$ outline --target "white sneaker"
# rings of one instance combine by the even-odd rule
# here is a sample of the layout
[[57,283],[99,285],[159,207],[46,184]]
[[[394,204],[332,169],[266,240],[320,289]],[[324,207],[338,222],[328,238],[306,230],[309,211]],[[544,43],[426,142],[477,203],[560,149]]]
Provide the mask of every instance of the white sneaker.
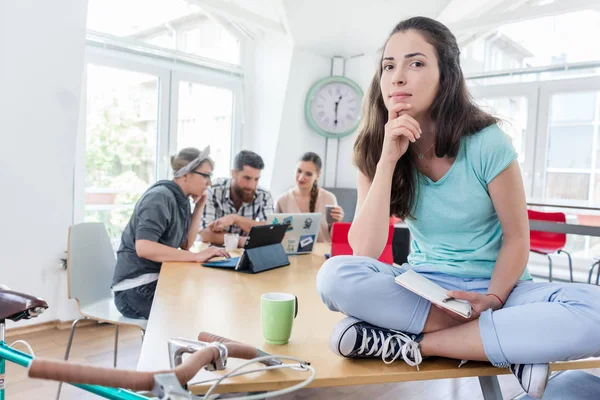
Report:
[[423,335],[409,335],[399,331],[378,327],[352,317],[347,317],[338,323],[331,334],[330,341],[330,347],[333,352],[339,355],[349,358],[381,358],[386,364],[390,364],[401,357],[409,365],[418,367],[422,360],[418,343]]
[[518,380],[521,386],[529,396],[539,399],[541,399],[544,393],[550,374],[550,369],[549,364],[511,364],[509,368]]

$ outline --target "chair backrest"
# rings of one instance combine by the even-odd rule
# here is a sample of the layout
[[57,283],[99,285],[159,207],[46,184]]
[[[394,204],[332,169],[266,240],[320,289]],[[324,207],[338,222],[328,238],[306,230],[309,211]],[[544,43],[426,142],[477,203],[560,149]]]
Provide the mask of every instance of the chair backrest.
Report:
[[72,226],[69,230],[68,259],[67,263],[69,298],[77,299],[81,307],[112,296],[111,285],[116,262],[115,255],[107,231],[102,223],[82,223]]
[[[337,222],[333,224],[331,233],[332,243],[332,249],[331,256],[344,255],[352,255],[353,253],[352,249],[348,241],[348,235],[351,225],[349,222]],[[389,264],[393,264],[393,248],[394,226],[389,224],[388,237],[384,250],[378,260]]]
[[335,195],[339,205],[344,209],[344,215],[343,222],[352,222],[353,220],[356,207],[357,197],[357,190],[354,188],[332,188],[326,187],[325,189],[331,192]]
[[[566,234],[560,233],[530,230],[530,241],[532,250],[558,250],[563,248],[566,243]],[[563,223],[566,223],[566,215],[561,212],[543,212],[531,210],[528,209],[528,214],[529,220],[534,220]]]
[[332,243],[341,243],[348,244],[348,235],[351,224],[350,222],[336,222],[332,225],[331,236]]

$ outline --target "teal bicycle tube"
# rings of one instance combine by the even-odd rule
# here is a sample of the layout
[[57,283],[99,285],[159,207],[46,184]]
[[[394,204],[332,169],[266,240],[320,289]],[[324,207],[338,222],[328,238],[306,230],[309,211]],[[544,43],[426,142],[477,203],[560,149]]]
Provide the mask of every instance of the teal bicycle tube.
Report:
[[[0,400],[4,400],[5,398],[5,388],[4,390],[5,384],[5,359],[0,356]],[[0,346],[4,346],[4,342],[0,342]]]
[[[80,384],[72,384],[72,385],[110,400],[148,400],[148,397],[123,389],[118,389],[94,385]],[[28,367],[33,359],[31,355],[9,347],[5,342],[0,342],[0,378],[4,379],[5,360],[9,361],[24,367]],[[5,400],[3,384],[0,384],[0,400]]]

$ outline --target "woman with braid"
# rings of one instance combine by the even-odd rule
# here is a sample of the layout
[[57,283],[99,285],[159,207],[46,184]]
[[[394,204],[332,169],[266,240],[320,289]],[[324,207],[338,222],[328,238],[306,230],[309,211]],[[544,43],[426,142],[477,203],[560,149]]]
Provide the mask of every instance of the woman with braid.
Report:
[[[318,186],[318,180],[320,176],[322,165],[321,158],[315,153],[311,152],[307,152],[298,160],[295,178],[296,186],[277,198],[275,210],[276,213],[320,213],[325,214],[325,205],[336,205],[331,214],[334,221],[341,221],[344,216],[343,209],[337,205],[337,200],[334,194]],[[317,242],[331,242],[330,230],[331,226],[328,225],[325,216],[323,216]]]

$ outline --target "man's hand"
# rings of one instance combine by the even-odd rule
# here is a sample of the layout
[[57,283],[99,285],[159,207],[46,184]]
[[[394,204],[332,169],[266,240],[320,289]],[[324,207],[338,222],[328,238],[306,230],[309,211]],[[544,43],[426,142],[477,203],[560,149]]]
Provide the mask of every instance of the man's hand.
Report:
[[208,225],[208,228],[212,231],[216,233],[221,233],[225,231],[229,226],[236,225],[237,221],[237,214],[230,214],[215,221]]

